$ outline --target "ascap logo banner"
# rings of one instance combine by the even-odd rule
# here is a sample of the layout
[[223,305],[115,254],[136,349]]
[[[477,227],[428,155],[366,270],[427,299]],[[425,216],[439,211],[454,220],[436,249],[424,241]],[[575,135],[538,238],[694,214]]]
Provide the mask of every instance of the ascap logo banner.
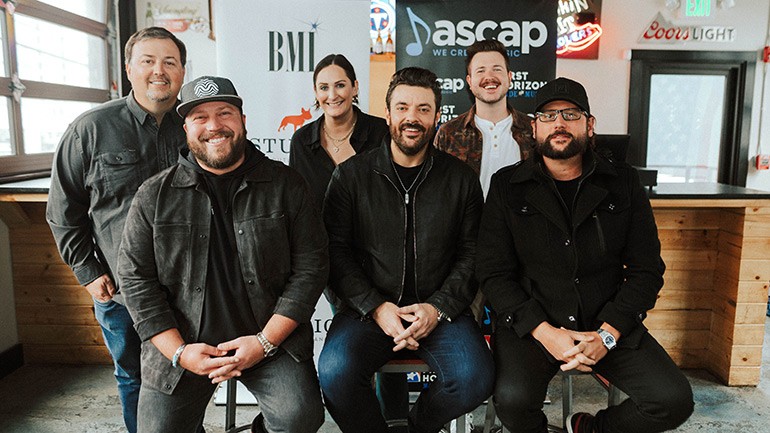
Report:
[[514,77],[508,93],[511,105],[522,111],[528,112],[532,110],[532,101],[537,90],[555,75],[556,18],[557,0],[544,1],[536,0],[514,0],[503,2],[488,0],[473,1],[473,7],[469,9],[467,1],[455,0],[434,1],[398,0],[396,4],[396,25],[399,36],[396,40],[396,67],[419,66],[432,70],[439,78],[442,90],[441,123],[446,121],[468,110],[472,104],[473,97],[467,89],[465,64],[466,48],[478,40],[497,39],[506,47]]
[[345,55],[354,66],[359,82],[359,107],[368,112],[369,76],[368,35],[371,0],[270,0],[255,2],[251,0],[229,0],[225,2],[213,2],[217,38],[217,73],[232,80],[243,99],[249,139],[270,158],[288,163],[291,138],[295,131],[319,117],[323,111],[314,109],[313,75],[315,64],[328,54],[337,53]]
[[603,32],[601,25],[601,0],[559,0],[557,25],[558,29],[557,48],[557,57],[562,58],[589,59],[598,59],[600,37]]

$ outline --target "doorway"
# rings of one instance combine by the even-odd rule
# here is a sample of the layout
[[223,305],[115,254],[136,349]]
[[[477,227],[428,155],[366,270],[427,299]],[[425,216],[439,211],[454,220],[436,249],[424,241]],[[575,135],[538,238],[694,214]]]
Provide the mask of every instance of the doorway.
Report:
[[632,50],[628,129],[631,139],[629,158],[631,164],[658,170],[658,182],[716,182],[745,187],[748,168],[749,136],[755,65],[757,53],[750,52]]

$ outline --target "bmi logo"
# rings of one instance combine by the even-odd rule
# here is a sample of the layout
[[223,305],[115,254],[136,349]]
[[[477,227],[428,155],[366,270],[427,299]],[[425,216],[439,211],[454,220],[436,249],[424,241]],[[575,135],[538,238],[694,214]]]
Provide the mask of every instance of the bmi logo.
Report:
[[277,31],[269,31],[269,71],[279,71],[296,72],[313,71],[315,63],[314,57],[315,45],[314,43],[315,35],[314,31],[305,32],[299,31],[294,32],[290,31],[283,32]]
[[302,106],[300,115],[288,115],[283,118],[278,129],[279,132],[284,129],[290,124],[292,124],[295,132],[300,127],[305,123],[305,121],[311,119],[311,114],[309,109],[305,110]]

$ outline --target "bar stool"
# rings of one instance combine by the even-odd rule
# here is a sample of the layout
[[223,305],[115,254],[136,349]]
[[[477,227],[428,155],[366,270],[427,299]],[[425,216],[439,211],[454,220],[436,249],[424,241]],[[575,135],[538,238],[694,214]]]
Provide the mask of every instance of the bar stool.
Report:
[[250,424],[240,426],[236,426],[237,392],[237,379],[232,378],[226,381],[225,425],[225,433],[235,433],[250,430],[251,426]]
[[[572,377],[577,375],[590,374],[608,393],[608,406],[612,406],[620,404],[622,400],[622,392],[615,387],[605,378],[597,373],[585,373],[577,370],[561,371],[557,374],[561,377],[562,383],[562,427],[550,425],[548,427],[549,432],[566,432],[566,422],[573,409],[573,388]],[[490,399],[487,405],[483,433],[490,433],[493,424],[496,418],[494,405]],[[503,426],[502,433],[508,433],[507,429]]]
[[[431,370],[427,363],[418,358],[410,358],[406,359],[399,359],[391,360],[380,368],[377,373],[391,373],[430,372]],[[465,414],[464,414],[455,419],[456,429],[456,433],[467,433],[465,418]],[[450,423],[445,426],[446,431],[450,431]]]

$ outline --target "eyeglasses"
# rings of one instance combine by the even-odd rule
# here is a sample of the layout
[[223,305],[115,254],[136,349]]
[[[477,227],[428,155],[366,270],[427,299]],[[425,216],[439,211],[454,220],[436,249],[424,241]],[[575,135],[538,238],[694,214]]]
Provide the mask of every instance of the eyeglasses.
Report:
[[541,122],[554,122],[560,113],[564,121],[572,121],[579,120],[585,112],[576,108],[565,108],[567,109],[555,110],[549,110],[542,112],[536,112],[535,115]]

